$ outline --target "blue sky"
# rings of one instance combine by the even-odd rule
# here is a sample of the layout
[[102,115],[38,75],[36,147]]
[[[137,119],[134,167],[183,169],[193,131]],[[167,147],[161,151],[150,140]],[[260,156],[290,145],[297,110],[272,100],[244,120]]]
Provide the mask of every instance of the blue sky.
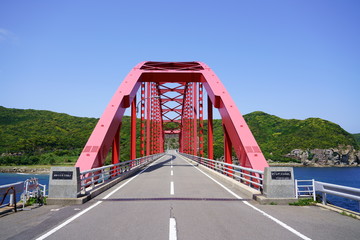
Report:
[[288,0],[260,1],[256,0],[218,1],[109,1],[90,1],[0,0],[0,80],[1,86],[0,105],[11,108],[40,109],[62,112],[77,116],[100,117],[115,91],[131,68],[141,61],[202,61],[211,67],[220,78],[234,99],[242,114],[259,110],[285,118],[305,119],[309,117],[318,117],[337,123],[350,133],[360,133],[359,91],[360,87],[360,0]]

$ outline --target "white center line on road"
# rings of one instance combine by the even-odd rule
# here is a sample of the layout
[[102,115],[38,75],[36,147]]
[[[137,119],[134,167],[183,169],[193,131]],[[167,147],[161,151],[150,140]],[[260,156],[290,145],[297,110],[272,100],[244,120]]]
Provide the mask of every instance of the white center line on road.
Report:
[[171,176],[173,176],[173,170],[171,170]]
[[[94,204],[90,206],[82,211],[78,213],[61,224],[52,229],[46,233],[37,238],[36,240],[42,240],[48,237],[62,228],[76,219],[93,208],[97,206],[103,202],[104,201],[99,201]],[[145,168],[140,172],[131,178],[113,191],[111,192],[102,199],[106,199],[108,198],[113,194],[131,181],[150,167],[154,165],[157,162],[164,157],[165,156],[163,156],[152,163]]]
[[170,218],[169,225],[169,240],[177,240],[176,226],[176,222],[175,218]]
[[[247,201],[241,201],[245,204],[261,214],[275,222],[289,231],[293,233],[299,237],[305,240],[312,240],[312,239],[304,235],[293,228],[289,226],[285,223],[272,216],[260,209],[254,206]],[[191,165],[196,169],[212,180],[216,183],[223,188],[232,195],[238,199],[244,199],[238,195],[219,182],[203,171],[198,167],[188,161],[182,156],[178,155],[181,158],[185,161],[190,165]]]
[[171,181],[170,186],[170,194],[173,195],[174,195],[174,183],[175,182]]

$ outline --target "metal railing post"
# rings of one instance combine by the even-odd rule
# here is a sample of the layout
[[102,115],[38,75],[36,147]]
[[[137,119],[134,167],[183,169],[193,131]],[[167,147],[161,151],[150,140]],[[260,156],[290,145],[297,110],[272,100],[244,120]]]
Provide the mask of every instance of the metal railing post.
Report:
[[315,181],[316,180],[312,179],[312,183],[313,195],[313,201],[316,201],[316,194],[315,185]]
[[327,200],[326,202],[326,195],[328,195],[324,192],[322,192],[322,204],[326,205]]

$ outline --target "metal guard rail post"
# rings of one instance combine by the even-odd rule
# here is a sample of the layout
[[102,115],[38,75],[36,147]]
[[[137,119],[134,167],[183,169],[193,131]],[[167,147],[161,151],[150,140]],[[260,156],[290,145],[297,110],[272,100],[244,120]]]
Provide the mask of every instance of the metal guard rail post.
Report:
[[159,158],[166,153],[160,153],[139,158],[127,161],[105,166],[84,171],[80,173],[81,189],[80,193],[86,193],[86,191],[93,189],[101,184],[105,183],[108,179],[114,179],[121,176],[124,173],[134,169],[139,168]]
[[[262,171],[252,169],[243,167],[236,165],[230,164],[223,162],[210,159],[204,158],[197,156],[178,152],[182,155],[204,166],[212,169],[223,174],[233,178],[253,188],[258,188],[261,192],[263,188],[263,178],[264,172]],[[254,187],[254,185],[257,186],[258,187]]]

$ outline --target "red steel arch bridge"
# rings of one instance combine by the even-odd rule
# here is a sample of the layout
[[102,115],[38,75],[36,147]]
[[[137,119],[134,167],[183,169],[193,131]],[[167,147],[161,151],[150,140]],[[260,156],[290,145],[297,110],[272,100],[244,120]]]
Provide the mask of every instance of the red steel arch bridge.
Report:
[[[115,93],[105,110],[88,140],[76,164],[82,171],[103,166],[110,149],[111,151],[113,164],[118,163],[120,154],[120,132],[124,113],[127,108],[131,108],[131,135],[130,158],[135,160],[138,149],[141,156],[151,155],[164,152],[165,148],[164,144],[166,136],[170,134],[179,136],[179,152],[205,157],[213,160],[213,108],[218,109],[222,119],[224,134],[224,155],[226,163],[232,163],[232,151],[234,150],[241,166],[263,171],[268,165],[257,143],[243,117],[225,87],[213,71],[205,64],[201,62],[158,62],[148,61],[140,63],[133,68],[125,78]],[[207,121],[207,156],[204,156],[204,117]],[[137,144],[136,122],[140,120],[140,144]],[[138,112],[140,112],[140,118],[137,118]],[[203,108],[206,104],[207,111]],[[205,92],[207,96],[204,100]]]

